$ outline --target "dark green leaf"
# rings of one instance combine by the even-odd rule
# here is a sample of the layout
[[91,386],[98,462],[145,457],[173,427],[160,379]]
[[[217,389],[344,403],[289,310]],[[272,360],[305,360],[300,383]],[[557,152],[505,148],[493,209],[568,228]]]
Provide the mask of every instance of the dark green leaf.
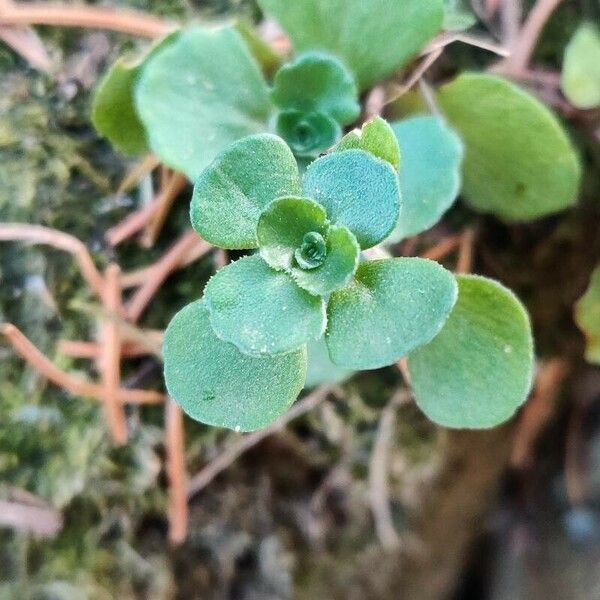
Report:
[[456,300],[457,288],[454,277],[436,262],[418,258],[395,258],[362,263],[357,270],[355,278],[347,287],[332,293],[328,307],[328,317],[329,321],[326,339],[331,358],[337,365],[357,369],[372,369],[389,365],[418,347],[428,342],[440,331]]
[[402,155],[402,162],[400,170],[400,186],[403,200],[401,216],[388,241],[395,242],[428,229],[434,225],[454,202],[460,190],[460,169],[463,152],[462,143],[456,133],[439,118],[432,116],[418,116],[395,123],[393,129],[398,139]]
[[400,192],[397,174],[390,164],[361,150],[349,150],[342,152],[336,152],[318,159],[309,166],[304,176],[303,183],[304,193],[324,206],[331,221],[349,228],[356,237],[362,249],[366,249],[375,245],[389,234],[397,222],[400,209]]
[[590,284],[584,295],[580,298],[575,307],[575,320],[578,326],[586,336],[586,347],[585,356],[588,361],[595,364],[600,364],[600,265],[598,265],[592,274]]
[[496,215],[508,221],[524,221],[562,210],[572,204],[576,199],[580,176],[580,167],[577,156],[566,134],[553,114],[541,103],[528,93],[498,76],[471,73],[463,74],[440,90],[439,102],[450,122],[458,131],[465,145],[463,196],[478,210]]
[[528,315],[513,293],[496,282],[480,276],[458,276],[459,298],[442,331],[428,344],[409,355],[408,362],[416,403],[430,419],[439,424],[449,427],[478,429],[493,427],[509,419],[526,398],[531,386],[533,369],[533,343]]
[[298,57],[283,66],[275,75],[271,97],[274,103],[283,110],[295,110],[305,113],[325,113],[341,125],[345,125],[354,121],[360,115],[360,106],[358,102],[358,93],[353,76],[336,58],[319,52],[309,52]]
[[201,300],[187,306],[175,315],[166,330],[163,350],[165,379],[168,393],[192,419],[211,425],[225,427],[239,431],[251,431],[268,425],[285,412],[295,399],[303,387],[306,371],[306,348],[278,356],[250,357],[241,353],[232,345],[217,338],[210,325],[207,311]]
[[205,303],[209,311],[211,324],[218,337],[234,344],[246,355],[274,354],[291,351],[322,335],[326,325],[325,305],[322,299],[311,295],[297,286],[287,273],[273,270],[258,256],[247,256],[220,270],[211,279],[205,288]]
[[288,146],[279,138],[270,134],[260,134],[239,140],[223,151],[199,177],[194,188],[190,212],[192,226],[207,241],[224,248],[257,248],[256,229],[260,215],[265,206],[278,197],[298,194],[300,185],[297,164]]
[[324,208],[312,200],[303,198],[291,197],[293,198],[279,198],[268,205],[260,216],[257,229],[257,236],[261,255],[270,266],[276,269],[291,269],[294,262],[295,251],[301,247],[305,235],[312,232],[325,236],[329,227],[326,213]]
[[298,158],[314,158],[335,144],[341,136],[341,129],[338,123],[326,114],[316,112],[306,113],[295,110],[285,110],[278,115],[276,123],[276,131],[287,143]]
[[297,51],[318,49],[326,50],[339,57],[355,74],[363,90],[401,67],[425,45],[441,28],[443,16],[443,0],[368,0],[258,0],[261,8],[275,18],[289,35]]
[[307,345],[308,364],[305,387],[309,388],[314,387],[319,385],[341,383],[352,376],[354,372],[339,366],[331,361],[324,336],[318,340],[310,341]]
[[380,117],[375,117],[363,125],[362,129],[356,129],[350,132],[340,141],[335,150],[340,151],[352,149],[360,149],[370,153],[378,158],[387,161],[397,171],[400,167],[400,150],[397,139],[391,127],[385,120]]
[[230,28],[211,30],[195,27],[180,34],[175,42],[152,57],[145,64],[136,87],[135,101],[138,113],[146,129],[151,149],[169,166],[184,173],[193,181],[220,151],[239,138],[266,130],[271,107],[266,83],[255,61],[237,32]]

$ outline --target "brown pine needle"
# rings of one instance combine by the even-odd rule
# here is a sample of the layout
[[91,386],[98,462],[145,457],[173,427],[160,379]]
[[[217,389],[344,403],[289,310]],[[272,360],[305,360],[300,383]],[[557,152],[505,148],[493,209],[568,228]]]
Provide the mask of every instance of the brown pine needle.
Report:
[[458,256],[456,265],[455,272],[460,274],[471,273],[473,266],[473,258],[475,235],[475,231],[468,227],[461,236],[461,240],[459,246]]
[[24,26],[16,26],[0,25],[0,39],[28,62],[33,67],[43,72],[48,73],[52,70],[52,63],[45,47],[43,43],[37,34],[32,28]]
[[69,27],[77,27],[110,30],[153,39],[166,35],[174,26],[154,16],[138,11],[81,5],[73,6],[42,2],[7,4],[0,7],[0,24],[9,25],[49,25]]
[[130,214],[118,224],[108,229],[105,234],[105,240],[110,246],[114,247],[133,236],[145,227],[158,207],[155,199],[153,201],[134,212]]
[[[102,376],[104,408],[109,430],[115,444],[120,445],[125,444],[128,436],[127,423],[124,407],[118,397],[120,381],[121,337],[118,325],[115,320],[108,319],[102,323],[100,338],[102,349],[100,362]],[[105,289],[104,306],[107,311],[119,315],[122,311],[122,299],[120,283],[120,268],[115,264],[110,264],[105,271]]]
[[[94,383],[86,379],[73,377],[53,364],[16,326],[7,323],[0,326],[0,331],[8,340],[16,352],[27,362],[51,382],[72,394],[86,396],[98,400],[102,399],[104,392],[103,386]],[[119,389],[118,394],[119,402],[141,404],[159,404],[165,401],[165,395],[157,392],[135,389]]]
[[457,249],[462,239],[460,234],[447,236],[437,244],[421,254],[421,258],[426,258],[432,260],[439,261]]
[[[57,347],[57,351],[61,354],[74,358],[95,359],[100,358],[102,351],[102,346],[95,342],[64,340],[58,340]],[[134,358],[155,354],[152,350],[138,343],[124,341],[121,348],[121,358]]]
[[168,479],[168,490],[169,502],[168,511],[169,527],[168,536],[171,544],[177,545],[182,543],[187,536],[188,520],[187,487],[187,477],[185,459],[183,416],[181,409],[170,397],[166,403],[165,409],[166,433],[166,467]]
[[27,241],[37,244],[47,244],[72,254],[76,260],[85,279],[92,290],[96,293],[98,297],[102,299],[104,288],[104,279],[96,267],[86,247],[80,240],[66,233],[42,226],[13,223],[0,224],[0,241]]
[[144,176],[150,174],[160,163],[159,159],[154,155],[150,154],[135,164],[133,166],[127,173],[120,184],[115,195],[121,196],[134,187],[135,187]]

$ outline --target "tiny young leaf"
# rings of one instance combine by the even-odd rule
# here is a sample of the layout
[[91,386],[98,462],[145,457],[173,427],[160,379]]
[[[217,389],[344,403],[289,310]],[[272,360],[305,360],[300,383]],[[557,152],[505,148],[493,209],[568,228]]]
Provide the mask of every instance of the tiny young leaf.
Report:
[[303,180],[303,190],[306,195],[313,198],[327,210],[328,216],[333,223],[346,226],[356,237],[362,249],[374,246],[388,235],[397,222],[400,209],[400,192],[397,174],[389,164],[362,150],[350,150],[342,152],[335,152],[319,159],[309,165]]
[[306,369],[306,348],[278,356],[250,357],[239,352],[236,347],[217,338],[210,325],[206,308],[200,300],[188,305],[175,315],[166,330],[163,348],[165,381],[169,394],[191,418],[210,425],[228,428],[239,431],[252,431],[268,425],[285,412],[297,397],[304,384]]
[[271,96],[274,103],[282,110],[294,110],[304,113],[324,113],[342,125],[353,122],[360,115],[360,106],[358,102],[358,92],[352,74],[335,57],[319,52],[308,52],[297,57],[282,67],[275,75]]
[[389,124],[385,120],[380,117],[375,117],[363,125],[362,129],[356,129],[348,133],[339,143],[335,148],[335,151],[342,151],[352,149],[360,149],[370,153],[376,157],[386,161],[397,171],[400,169],[400,150],[397,138]]
[[401,67],[441,30],[443,15],[443,0],[352,0],[259,0],[260,7],[277,20],[289,36],[297,51],[318,49],[326,50],[339,57],[355,73],[361,89],[365,89]]
[[326,314],[323,300],[310,294],[297,286],[288,273],[272,270],[260,256],[253,255],[241,258],[220,270],[212,277],[206,286],[204,296],[212,327],[219,338],[235,344],[242,353],[250,355],[275,354],[295,350],[312,339],[316,339],[323,334],[326,324]]
[[586,344],[585,357],[591,363],[600,364],[600,265],[598,265],[592,274],[589,286],[584,295],[580,298],[575,307],[575,320],[578,326],[585,335],[586,339]]
[[312,232],[322,235],[326,235],[329,225],[325,209],[314,201],[306,198],[290,197],[284,197],[275,200],[267,206],[260,216],[257,229],[257,237],[260,247],[260,253],[264,260],[272,267],[279,270],[284,269],[288,270],[292,267],[296,250],[300,248],[306,235]]
[[439,102],[450,123],[457,129],[465,145],[465,154],[463,166],[463,195],[474,208],[486,213],[492,213],[508,221],[525,221],[563,210],[576,200],[580,177],[580,165],[576,154],[565,132],[553,114],[540,102],[522,89],[500,77],[487,74],[466,73],[440,89]]
[[418,258],[396,258],[365,262],[360,265],[353,280],[347,287],[332,293],[328,306],[328,325],[326,340],[332,360],[340,366],[355,369],[374,369],[389,365],[418,347],[428,342],[440,331],[456,300],[457,288],[453,275],[435,262]]
[[395,242],[426,230],[433,226],[454,202],[460,190],[460,169],[463,152],[461,140],[438,116],[417,116],[392,124],[393,130],[400,144],[402,159],[399,177],[403,203],[401,216],[388,241]]
[[459,288],[458,301],[440,333],[428,344],[409,355],[408,364],[416,403],[431,420],[446,427],[478,429],[494,427],[510,418],[526,399],[532,383],[533,363],[533,343],[528,314],[513,293],[493,280],[471,275],[457,276]]
[[583,109],[589,109],[600,106],[600,31],[596,25],[591,23],[584,23],[576,31],[565,50],[561,80],[561,87],[565,95],[574,106]]
[[181,33],[174,42],[150,58],[145,64],[136,87],[135,100],[138,113],[146,129],[151,149],[165,164],[184,173],[193,182],[218,153],[232,142],[245,136],[265,131],[272,107],[268,95],[267,85],[255,61],[238,33],[230,27],[213,30],[195,27]]
[[257,247],[256,229],[261,212],[273,200],[281,196],[298,195],[300,188],[297,163],[288,146],[279,138],[270,134],[259,134],[241,139],[228,147],[202,172],[195,185],[190,210],[192,226],[204,239],[218,246],[226,248],[248,249]]
[[283,138],[297,157],[302,158],[314,158],[337,142],[341,136],[341,128],[335,120],[323,112],[303,112],[296,110],[286,110],[278,114],[275,127],[277,134]]

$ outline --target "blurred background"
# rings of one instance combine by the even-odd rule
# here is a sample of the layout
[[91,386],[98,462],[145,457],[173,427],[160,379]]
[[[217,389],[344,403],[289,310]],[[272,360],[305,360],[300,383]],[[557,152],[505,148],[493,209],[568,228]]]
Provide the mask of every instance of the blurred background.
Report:
[[[162,406],[128,406],[129,443],[119,448],[112,445],[100,403],[50,384],[0,337],[0,600],[209,599],[366,598],[530,600],[600,600],[600,370],[584,361],[585,338],[574,323],[573,306],[586,289],[600,254],[600,111],[575,109],[552,85],[531,85],[535,94],[555,110],[581,154],[585,173],[579,203],[565,212],[524,225],[505,225],[496,219],[475,214],[459,201],[434,229],[421,236],[410,252],[417,253],[468,227],[472,232],[473,271],[498,279],[516,291],[532,315],[538,360],[536,386],[528,402],[513,421],[498,429],[478,433],[442,430],[428,421],[404,393],[402,374],[394,367],[367,372],[313,393],[310,407],[282,429],[243,442],[243,436],[184,420],[183,425]],[[132,165],[101,139],[90,124],[90,100],[99,77],[121,53],[145,46],[135,37],[101,30],[41,25],[16,40],[8,25],[0,25],[0,221],[44,224],[82,240],[103,266],[116,257],[104,234],[151,197],[160,174],[144,176],[131,191],[115,193]],[[51,247],[0,242],[0,321],[13,323],[62,370],[74,376],[97,377],[98,361],[60,351],[61,340],[91,340],[97,335],[102,309],[92,302],[72,255]],[[599,22],[598,0],[539,1],[550,8],[532,62],[553,73],[560,73],[565,46],[584,17]],[[223,256],[211,253],[169,276],[143,317],[144,330],[161,330],[175,312],[197,294]],[[240,16],[257,21],[261,15],[252,0],[124,0],[100,4],[137,9],[179,22]],[[160,260],[187,223],[188,187],[181,192],[157,241],[149,248],[129,239],[118,247],[118,261],[128,272]],[[507,31],[515,33],[534,2],[479,2],[462,6],[475,19],[475,30],[502,44]],[[468,44],[451,44],[426,74],[430,83],[442,82],[465,69],[485,70],[495,58]],[[124,363],[125,387],[162,390],[161,363],[145,354]],[[177,467],[170,443],[181,443],[190,501],[169,486]],[[0,18],[10,3],[0,2]],[[443,259],[452,269],[454,256]]]

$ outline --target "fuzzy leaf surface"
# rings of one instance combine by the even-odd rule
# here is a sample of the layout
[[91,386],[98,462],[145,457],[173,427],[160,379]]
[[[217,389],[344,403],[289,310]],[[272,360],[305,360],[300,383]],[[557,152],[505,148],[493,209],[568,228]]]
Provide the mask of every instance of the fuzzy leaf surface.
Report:
[[144,66],[136,87],[135,100],[138,113],[146,129],[151,149],[165,164],[184,173],[193,182],[219,152],[240,138],[266,130],[271,107],[266,83],[255,61],[237,32],[229,27],[213,30],[195,27],[181,33],[175,42],[150,58]]
[[343,126],[352,122],[360,115],[360,106],[358,102],[358,92],[354,78],[342,63],[334,57],[320,52],[308,52],[297,57],[279,69],[275,76],[271,96],[274,103],[282,110],[293,109],[304,113],[317,112],[326,114]]
[[277,354],[294,350],[321,336],[326,327],[326,314],[323,300],[301,289],[286,272],[272,270],[260,256],[255,255],[242,258],[218,271],[206,285],[204,296],[212,327],[219,338],[232,343],[244,354],[252,355]]
[[306,170],[303,181],[303,193],[314,199],[326,209],[328,216],[333,223],[349,227],[363,250],[375,245],[389,234],[397,222],[400,210],[400,190],[397,174],[389,164],[362,150],[348,150],[327,155],[313,162]]
[[192,226],[204,239],[220,247],[244,249],[257,247],[256,231],[259,218],[265,206],[278,197],[299,194],[300,187],[297,163],[289,147],[279,137],[269,134],[259,134],[241,139],[224,150],[200,176],[195,183],[191,204],[190,215]]
[[166,331],[163,348],[165,381],[169,394],[191,418],[206,424],[242,431],[252,431],[268,425],[285,412],[297,397],[304,384],[306,369],[306,348],[278,356],[250,357],[239,352],[236,347],[217,338],[210,325],[207,310],[200,299],[185,307],[173,317]]
[[393,130],[401,147],[402,161],[399,177],[403,203],[401,216],[388,241],[395,242],[426,230],[436,224],[444,213],[454,202],[459,192],[461,179],[460,169],[463,153],[462,143],[457,134],[438,117],[432,116],[418,116],[394,123]]
[[585,335],[586,339],[586,346],[585,355],[587,360],[591,363],[596,364],[600,364],[600,265],[593,271],[589,286],[584,295],[580,298],[575,307],[575,320],[578,326]]
[[443,16],[443,0],[371,0],[367,2],[363,0],[259,0],[260,7],[279,22],[288,35],[297,51],[312,50],[325,50],[337,56],[354,72],[361,89],[365,89],[402,66],[423,47],[441,29]]
[[435,262],[418,258],[395,258],[365,262],[360,265],[353,280],[347,287],[333,293],[328,304],[328,327],[326,339],[332,361],[341,366],[354,369],[374,369],[389,365],[418,347],[428,342],[440,331],[456,300],[457,286],[453,275]]
[[354,371],[340,367],[331,361],[324,336],[319,339],[311,341],[306,345],[308,361],[305,388],[311,388],[319,385],[340,383],[350,378],[354,373]]
[[563,210],[576,200],[580,177],[580,165],[572,144],[555,116],[538,99],[497,75],[466,73],[440,89],[438,100],[452,126],[458,131],[465,145],[465,155],[463,165],[463,195],[474,208],[486,213],[492,213],[507,221],[525,221]]
[[283,138],[297,157],[304,158],[314,158],[335,144],[341,138],[341,129],[339,124],[330,116],[322,112],[303,112],[292,109],[281,112],[277,117],[275,129],[278,135]]
[[408,364],[416,403],[432,421],[447,427],[476,429],[493,427],[509,419],[525,400],[531,387],[533,370],[533,342],[529,318],[522,305],[512,292],[493,280],[473,275],[461,275],[457,277],[459,288],[458,301],[442,330],[431,342],[409,355]]

